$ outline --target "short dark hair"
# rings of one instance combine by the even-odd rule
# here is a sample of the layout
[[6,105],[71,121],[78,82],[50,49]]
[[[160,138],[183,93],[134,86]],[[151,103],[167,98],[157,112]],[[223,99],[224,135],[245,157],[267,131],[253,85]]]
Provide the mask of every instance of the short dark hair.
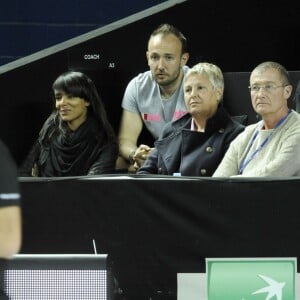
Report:
[[182,54],[187,52],[187,39],[175,26],[165,23],[160,25],[151,33],[149,40],[150,40],[150,38],[159,34],[163,35],[164,36],[171,34],[175,35],[180,41],[182,46]]

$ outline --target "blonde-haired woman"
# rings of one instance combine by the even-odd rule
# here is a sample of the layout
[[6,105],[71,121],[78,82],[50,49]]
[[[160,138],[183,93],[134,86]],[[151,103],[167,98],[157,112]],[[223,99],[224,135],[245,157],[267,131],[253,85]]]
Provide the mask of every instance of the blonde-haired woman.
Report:
[[188,113],[176,121],[168,123],[164,128],[162,134],[155,143],[155,148],[148,158],[143,166],[138,170],[137,174],[157,174],[170,175],[179,174],[183,176],[212,176],[215,170],[222,159],[231,142],[238,134],[244,130],[245,126],[238,122],[227,113],[222,104],[224,85],[224,80],[222,72],[219,67],[213,64],[205,62],[201,62],[192,67],[187,73],[184,78],[184,95]]

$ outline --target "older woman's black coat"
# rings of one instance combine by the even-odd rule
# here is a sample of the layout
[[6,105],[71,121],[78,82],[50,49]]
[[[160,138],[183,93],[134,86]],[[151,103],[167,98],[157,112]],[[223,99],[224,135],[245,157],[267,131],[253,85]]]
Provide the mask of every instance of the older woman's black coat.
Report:
[[142,167],[138,170],[137,174],[153,174],[172,175],[175,173],[181,173],[182,176],[211,176],[221,161],[230,143],[238,134],[244,130],[245,126],[240,123],[228,114],[221,105],[214,116],[207,121],[205,132],[199,132],[190,130],[192,117],[189,113],[181,118],[173,122],[166,124],[159,139],[155,143],[155,148],[149,156]]

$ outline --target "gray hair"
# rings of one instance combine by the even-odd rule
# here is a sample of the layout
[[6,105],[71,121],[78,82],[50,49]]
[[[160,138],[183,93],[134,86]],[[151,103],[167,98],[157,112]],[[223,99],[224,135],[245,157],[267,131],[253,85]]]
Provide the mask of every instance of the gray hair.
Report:
[[255,67],[251,74],[250,79],[251,81],[251,77],[254,72],[263,72],[270,69],[274,69],[278,71],[283,82],[281,83],[285,85],[290,85],[291,83],[289,74],[285,67],[279,63],[272,61],[267,61],[261,63]]
[[184,83],[190,75],[198,74],[199,75],[203,75],[207,76],[210,82],[216,90],[217,89],[221,89],[223,95],[224,87],[224,79],[223,74],[220,68],[216,65],[211,63],[205,62],[200,62],[188,70],[184,78]]

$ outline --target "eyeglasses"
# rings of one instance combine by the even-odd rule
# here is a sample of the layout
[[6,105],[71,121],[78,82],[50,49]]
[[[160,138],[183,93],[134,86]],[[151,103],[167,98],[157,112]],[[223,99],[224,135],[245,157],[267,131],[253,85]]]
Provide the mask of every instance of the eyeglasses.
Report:
[[287,85],[282,85],[278,86],[274,84],[266,84],[264,85],[253,85],[248,87],[248,89],[252,92],[256,93],[260,91],[260,89],[269,93],[273,91],[278,88],[282,87],[286,87],[288,85],[286,84]]

